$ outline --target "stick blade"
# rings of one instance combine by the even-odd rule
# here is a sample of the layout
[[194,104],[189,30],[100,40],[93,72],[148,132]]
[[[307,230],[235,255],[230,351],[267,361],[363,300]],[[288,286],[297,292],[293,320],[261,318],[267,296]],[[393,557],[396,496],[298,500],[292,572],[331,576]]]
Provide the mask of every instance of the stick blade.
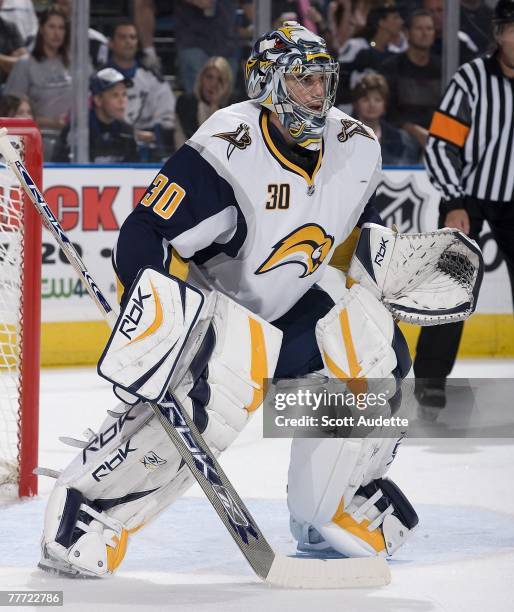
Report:
[[389,567],[385,559],[380,557],[341,559],[304,559],[296,557],[287,557],[277,553],[265,581],[273,585],[288,588],[322,589],[333,588],[361,588],[383,586],[389,584],[391,580]]

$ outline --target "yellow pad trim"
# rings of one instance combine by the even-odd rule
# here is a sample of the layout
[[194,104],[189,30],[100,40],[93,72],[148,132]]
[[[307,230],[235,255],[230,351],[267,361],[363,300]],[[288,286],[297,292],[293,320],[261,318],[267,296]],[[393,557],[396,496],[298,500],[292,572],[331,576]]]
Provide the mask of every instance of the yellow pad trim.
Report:
[[339,319],[345,348],[349,366],[349,374],[343,371],[330,356],[325,350],[324,353],[324,359],[328,368],[336,378],[347,381],[347,386],[354,394],[363,393],[367,391],[366,377],[358,377],[362,370],[357,359],[353,338],[351,334],[349,319],[347,309],[342,309],[339,314]]
[[332,522],[367,543],[378,553],[386,550],[385,540],[379,528],[376,529],[370,532],[368,528],[371,522],[364,518],[359,524],[353,517],[344,511],[344,498],[343,496],[336,512],[332,518]]
[[121,563],[126,553],[128,541],[128,534],[126,530],[122,529],[121,533],[121,537],[114,536],[115,547],[108,546],[106,547],[107,553],[107,561],[108,571],[112,573],[117,569]]
[[253,412],[262,404],[264,395],[264,380],[267,376],[268,369],[267,362],[266,348],[264,335],[261,323],[250,317],[249,319],[252,357],[251,360],[251,377],[253,381],[259,385],[259,388],[254,389],[252,402],[244,408],[249,412]]
[[348,313],[347,309],[342,309],[339,314],[339,318],[343,336],[344,343],[348,359],[351,378],[356,378],[362,370],[358,362],[351,332]]
[[310,138],[303,142],[297,144],[301,147],[306,148],[310,145],[313,144],[317,144],[321,142],[321,138]]

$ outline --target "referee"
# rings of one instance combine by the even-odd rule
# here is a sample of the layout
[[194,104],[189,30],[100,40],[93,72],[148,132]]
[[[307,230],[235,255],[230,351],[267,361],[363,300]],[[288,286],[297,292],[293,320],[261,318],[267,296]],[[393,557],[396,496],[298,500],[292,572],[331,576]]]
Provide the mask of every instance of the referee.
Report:
[[[431,123],[425,158],[425,165],[431,181],[441,194],[439,225],[459,229],[477,241],[485,219],[507,264],[514,299],[514,5],[514,0],[499,0],[495,9],[494,18],[496,49],[492,55],[476,59],[461,66],[451,80]],[[445,382],[454,364],[463,328],[463,322],[423,328],[418,341],[414,369],[416,380],[416,396],[421,405],[441,408],[445,406]]]

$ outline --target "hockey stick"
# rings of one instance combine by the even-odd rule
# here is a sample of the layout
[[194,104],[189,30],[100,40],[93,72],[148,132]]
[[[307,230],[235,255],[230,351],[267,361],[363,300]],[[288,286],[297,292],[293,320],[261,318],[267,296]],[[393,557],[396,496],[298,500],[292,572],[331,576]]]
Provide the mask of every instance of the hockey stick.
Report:
[[[266,582],[277,586],[299,588],[333,588],[381,586],[390,582],[390,572],[385,559],[377,557],[357,559],[324,560],[289,557],[275,553],[264,537],[252,516],[223,471],[190,417],[169,391],[160,404],[151,404],[152,409],[239,548],[257,575]],[[6,128],[1,128],[0,133],[0,152],[18,179],[24,191],[37,208],[46,227],[52,234],[84,284],[86,289],[112,329],[118,317],[104,296],[24,166],[17,153],[9,141]]]

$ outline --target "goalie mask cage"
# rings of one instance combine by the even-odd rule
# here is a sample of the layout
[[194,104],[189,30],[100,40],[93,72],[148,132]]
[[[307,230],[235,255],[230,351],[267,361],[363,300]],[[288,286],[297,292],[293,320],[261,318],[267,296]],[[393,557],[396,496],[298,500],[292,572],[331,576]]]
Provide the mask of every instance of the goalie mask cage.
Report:
[[[38,420],[39,396],[41,283],[41,220],[33,204],[23,192],[15,175],[6,167],[5,162],[0,155],[0,497],[30,496],[37,494],[37,478],[32,472],[37,465],[38,453]],[[29,120],[0,118],[0,127],[6,127],[9,132],[9,139],[18,151],[28,170],[40,189],[42,181],[42,143],[40,134],[35,124]]]

